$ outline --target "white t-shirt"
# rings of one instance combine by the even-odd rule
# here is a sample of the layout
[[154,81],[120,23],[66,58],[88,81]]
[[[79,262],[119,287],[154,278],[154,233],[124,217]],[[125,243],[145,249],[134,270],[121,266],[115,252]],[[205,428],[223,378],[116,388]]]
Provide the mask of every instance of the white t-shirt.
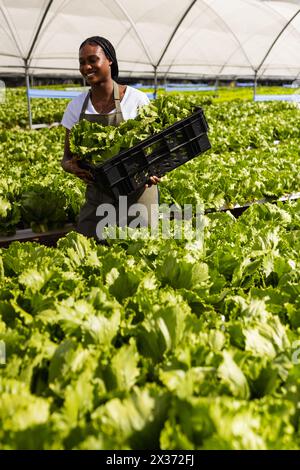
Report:
[[[145,105],[149,103],[150,101],[147,95],[139,90],[136,89],[129,86],[127,86],[123,97],[120,103],[121,108],[124,120],[133,119],[137,116],[138,112],[138,108]],[[64,127],[70,130],[79,120],[80,115],[83,104],[88,92],[84,92],[79,95],[72,100],[68,105],[64,113],[61,123]],[[98,114],[93,105],[90,99],[89,99],[87,108],[85,112],[87,114]],[[114,112],[115,110],[110,111]]]

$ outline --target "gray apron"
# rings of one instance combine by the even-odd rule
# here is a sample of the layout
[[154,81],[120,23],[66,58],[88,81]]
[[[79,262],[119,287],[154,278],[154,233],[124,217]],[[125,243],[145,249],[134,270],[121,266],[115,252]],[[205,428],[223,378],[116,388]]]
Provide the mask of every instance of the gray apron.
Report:
[[[97,208],[103,204],[110,204],[115,207],[116,215],[116,225],[123,226],[127,225],[137,217],[126,213],[126,217],[119,221],[119,203],[114,197],[109,188],[88,182],[85,195],[86,200],[80,211],[76,230],[80,233],[88,237],[93,237],[99,240],[99,228],[96,235],[96,228],[98,223],[105,218],[96,214]],[[154,185],[149,188],[139,190],[128,197],[127,202],[128,208],[136,203],[143,204],[148,212],[148,218],[139,217],[140,225],[145,226],[149,225],[153,228],[157,227],[158,219],[158,187]],[[124,121],[121,109],[120,102],[119,87],[117,83],[113,81],[115,107],[116,111],[108,114],[85,114],[87,107],[91,91],[86,97],[82,107],[79,120],[85,119],[92,122],[98,122],[104,125],[117,126]]]

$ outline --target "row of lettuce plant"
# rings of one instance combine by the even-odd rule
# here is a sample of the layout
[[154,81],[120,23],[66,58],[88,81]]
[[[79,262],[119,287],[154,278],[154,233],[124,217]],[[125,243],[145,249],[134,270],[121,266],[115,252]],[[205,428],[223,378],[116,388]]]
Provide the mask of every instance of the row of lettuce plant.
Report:
[[[202,105],[210,127],[209,136],[213,148],[208,152],[166,175],[160,184],[161,202],[170,204],[175,203],[182,206],[187,203],[195,205],[202,204],[207,208],[231,207],[266,198],[273,199],[295,192],[299,192],[300,183],[299,136],[299,109],[288,103],[257,103],[236,101],[229,103],[216,103],[210,98],[199,99],[199,95],[173,95],[161,97],[156,109],[152,104],[147,119],[145,109],[138,121],[124,124],[127,131],[122,145],[132,145],[140,138],[172,122],[178,117],[183,117],[196,105]],[[31,131],[21,129],[1,130],[0,135],[0,168],[1,172],[0,189],[0,231],[2,235],[14,233],[16,229],[30,227],[34,230],[41,231],[62,226],[67,222],[74,222],[84,198],[84,184],[74,177],[63,172],[60,166],[63,150],[64,130],[60,127]],[[95,137],[102,141],[103,152],[111,157],[115,133],[107,134],[103,131],[100,136],[92,132],[86,139],[92,142],[91,148],[95,149]],[[157,113],[165,108],[165,114]]]
[[0,251],[0,314],[1,367],[0,384],[0,449],[299,449],[300,359],[300,221],[300,202],[279,207],[270,204],[252,206],[237,220],[227,212],[205,215],[203,237],[197,237],[192,225],[185,239],[151,237],[142,231],[131,231],[128,239],[108,239],[108,246],[99,245],[73,232],[59,241],[58,248],[47,248],[34,243],[15,243]]

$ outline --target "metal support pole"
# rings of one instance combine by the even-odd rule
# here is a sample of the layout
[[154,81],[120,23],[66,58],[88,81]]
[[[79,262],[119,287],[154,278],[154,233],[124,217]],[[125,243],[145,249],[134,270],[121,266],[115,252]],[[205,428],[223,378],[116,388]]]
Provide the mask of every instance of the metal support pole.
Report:
[[167,87],[167,82],[168,84],[167,79],[167,75],[165,75],[164,78],[163,86],[165,91],[166,91]]
[[157,68],[158,67],[154,66],[154,99],[156,99],[157,95],[157,90],[158,86],[157,81]]
[[29,76],[27,62],[25,59],[25,72],[26,88],[27,102],[28,112],[29,124],[31,130],[32,128],[32,118],[31,105],[29,91],[30,89]]
[[257,73],[258,73],[256,69],[255,72],[254,78],[253,93],[253,100],[255,101],[257,86]]

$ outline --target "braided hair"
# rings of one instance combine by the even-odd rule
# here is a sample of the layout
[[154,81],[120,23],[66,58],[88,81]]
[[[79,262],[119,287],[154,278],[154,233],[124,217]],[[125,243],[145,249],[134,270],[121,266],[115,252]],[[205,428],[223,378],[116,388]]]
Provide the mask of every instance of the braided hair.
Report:
[[112,62],[111,67],[111,75],[113,80],[117,80],[119,72],[118,63],[115,50],[113,46],[110,42],[110,41],[106,39],[103,37],[98,36],[94,36],[88,38],[80,45],[79,50],[84,46],[87,44],[96,44],[100,46],[103,50],[107,58]]

